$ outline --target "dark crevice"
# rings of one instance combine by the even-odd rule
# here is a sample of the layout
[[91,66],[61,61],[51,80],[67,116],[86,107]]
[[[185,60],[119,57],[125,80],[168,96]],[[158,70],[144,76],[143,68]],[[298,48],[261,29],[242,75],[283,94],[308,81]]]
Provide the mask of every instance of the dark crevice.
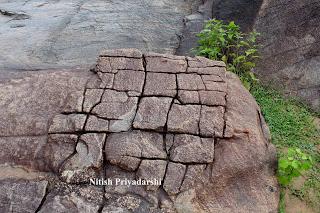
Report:
[[164,189],[164,182],[167,174],[168,168],[169,162],[170,164],[169,159],[167,159],[167,161],[164,174],[162,178],[161,184],[160,188]]
[[62,112],[59,114],[66,115],[77,115],[75,114],[80,115],[85,115],[89,114],[86,112],[82,112],[74,111],[72,112]]
[[24,13],[18,13],[9,11],[2,9],[0,9],[0,14],[4,16],[10,17],[14,18],[11,20],[22,20],[29,19],[30,17],[30,16]]
[[[148,70],[147,73],[155,73],[162,74],[160,73],[167,74],[189,74],[204,75],[212,75],[217,76],[221,78],[223,78],[220,75],[213,73],[208,74],[204,73],[194,72],[188,71],[180,72],[176,72],[160,71],[152,71]],[[220,82],[225,82],[223,81],[217,81]]]
[[[174,49],[174,55],[176,55],[178,51],[181,47],[182,39],[183,39],[183,35],[180,35],[176,33],[176,36],[178,40],[177,44],[178,42],[178,44]],[[183,21],[183,25],[185,29],[185,27],[186,23],[184,18]]]
[[140,157],[133,157],[136,158],[140,159],[140,160],[137,167],[133,172],[135,173],[135,177],[137,181],[138,178],[137,175],[137,171],[138,171],[142,163],[142,159],[139,158],[142,156],[142,148],[140,151]]
[[170,160],[170,154],[172,149],[173,149],[175,142],[175,135],[173,135],[173,140],[172,138],[173,142],[168,151],[169,154],[168,157]]
[[200,109],[198,123],[198,132],[200,136],[201,134],[201,127],[200,129],[201,124],[200,126],[202,115],[202,106],[201,104]]
[[61,134],[72,135],[79,135],[91,133],[104,133],[106,134],[110,132],[108,131],[93,131],[87,130],[83,131],[85,130],[79,130],[81,131],[67,132],[50,132],[49,135],[53,135],[53,134],[57,135]]
[[140,72],[144,72],[144,70],[142,70],[136,69],[138,70],[134,69],[129,69],[123,68],[125,69],[116,68],[112,68],[113,71],[117,71],[115,72],[107,72],[97,71],[99,72],[109,74],[117,74],[119,70],[120,71],[127,71]]
[[[85,131],[85,128],[88,121],[89,115],[89,114],[87,114],[85,122],[83,126],[82,131],[76,133],[78,136],[76,143],[75,142],[74,152],[62,162],[58,170],[58,173],[61,174],[63,172],[61,171],[66,164],[70,159],[76,155],[77,151],[76,149],[78,144],[80,140],[81,135],[88,132]],[[102,98],[104,94],[104,92],[103,92],[98,103],[93,106],[90,110],[90,114],[94,107],[101,103]],[[61,179],[61,175],[59,175],[59,179],[62,181],[64,181]]]
[[134,156],[130,155],[124,155],[121,157],[130,157],[142,160],[158,160],[165,161],[169,162],[182,164],[185,165],[205,165],[209,163],[210,162],[187,162],[175,161],[168,158],[151,157]]
[[141,101],[143,97],[142,93],[143,94],[144,93],[146,82],[147,73],[146,70],[147,62],[145,57],[143,54],[142,58],[144,70],[144,78],[141,94],[142,95],[138,96],[138,100],[137,105],[136,112],[132,121],[132,130],[134,127],[133,128],[133,123],[136,119],[136,115],[137,116]]
[[183,106],[199,106],[214,107],[225,107],[225,105],[218,105],[220,104],[213,105],[212,103],[212,105],[197,103],[182,103],[181,100],[180,101],[178,97],[177,100],[179,100],[180,103],[175,103],[175,104]]
[[73,153],[69,156],[59,165],[58,172],[58,176],[60,180],[60,181],[64,182],[64,181],[61,176],[61,175],[63,171],[62,170],[66,164],[67,164],[69,160],[73,158],[77,153],[77,146],[79,142],[80,138],[80,135],[78,135],[77,138],[77,140],[75,144]]
[[224,107],[224,111],[223,118],[224,122],[223,131],[223,135],[222,133],[223,137],[225,136],[227,121],[227,114],[226,116],[227,112],[228,95],[226,92],[225,97],[225,101],[226,105]]
[[45,194],[42,199],[39,206],[38,207],[35,212],[36,213],[38,213],[40,211],[44,204],[49,193],[48,184],[45,189]]
[[218,90],[203,89],[199,89],[195,90],[197,89],[191,90],[193,89],[178,89],[181,91],[211,91],[222,92],[226,93],[226,91]]
[[[106,174],[107,161],[106,156],[106,151],[105,149],[107,141],[108,135],[105,138],[105,140],[103,144],[102,153],[103,160],[102,164],[103,172],[103,178],[106,179],[107,179]],[[99,206],[98,213],[102,213],[104,206],[107,201],[106,196],[105,198],[106,190],[105,186],[104,185],[102,190],[103,192],[103,199],[101,205]]]
[[181,181],[181,183],[179,187],[179,192],[181,192],[181,189],[186,178],[186,176],[188,169],[188,165],[186,165],[186,169],[185,169],[183,177]]
[[[170,57],[165,54],[153,55],[148,55],[148,54],[144,57],[147,58],[162,58],[176,61],[180,61],[185,59],[185,57],[181,56],[176,56]],[[149,70],[148,70],[147,72],[154,72]],[[180,57],[181,58],[176,58],[176,57]],[[172,72],[171,74],[173,74]]]
[[268,148],[270,140],[270,133],[265,131],[265,128],[262,126],[264,126],[263,122],[263,118],[261,113],[258,109],[257,112],[257,117],[258,121],[257,121],[260,128],[261,134],[262,132],[263,138],[264,138],[266,143],[265,144],[267,148]]
[[84,112],[84,106],[85,100],[87,89],[88,88],[84,88],[83,95],[82,105],[81,108],[82,112]]
[[164,133],[162,134],[163,142],[163,149],[166,153],[167,154],[167,158],[169,158],[170,157],[168,152],[167,149],[167,139],[166,135],[168,134]]
[[143,97],[150,97],[163,98],[174,98],[175,96],[164,95],[160,95],[156,94],[158,95],[143,95]]
[[[196,136],[202,138],[212,138],[212,136],[203,135],[199,133],[195,134],[197,133],[184,132],[180,132],[168,130],[166,130],[168,131],[164,130],[160,131],[162,130],[149,129],[133,128],[131,129],[134,131],[139,131],[155,133],[163,134],[164,133],[178,135],[187,135]],[[127,131],[119,131],[122,132],[129,132]]]
[[[104,58],[121,58],[136,59],[141,59],[141,57],[136,57],[122,56],[118,55],[120,56],[111,56],[102,54],[100,55],[99,56],[99,57]],[[143,56],[142,57],[143,59]]]
[[4,15],[5,16],[9,16],[9,17],[17,15],[17,13],[12,12],[0,9],[0,14]]

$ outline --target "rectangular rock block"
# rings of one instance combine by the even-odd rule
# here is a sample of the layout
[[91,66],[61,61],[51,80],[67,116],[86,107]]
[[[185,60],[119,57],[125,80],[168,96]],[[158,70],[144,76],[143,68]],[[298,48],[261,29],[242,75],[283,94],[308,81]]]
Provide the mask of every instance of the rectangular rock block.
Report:
[[182,73],[186,72],[187,68],[187,62],[184,57],[178,56],[174,56],[166,57],[166,55],[156,54],[148,54],[150,55],[146,55],[146,63],[147,61],[146,70],[148,72],[153,72],[178,73]]

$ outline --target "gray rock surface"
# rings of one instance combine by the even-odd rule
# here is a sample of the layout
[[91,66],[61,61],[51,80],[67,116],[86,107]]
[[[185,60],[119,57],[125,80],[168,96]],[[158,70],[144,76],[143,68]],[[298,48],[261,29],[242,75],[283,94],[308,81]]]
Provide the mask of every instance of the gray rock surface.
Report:
[[261,34],[261,53],[263,57],[256,71],[260,76],[263,81],[283,90],[287,94],[291,96],[296,96],[305,101],[314,109],[320,111],[320,42],[320,0],[313,0],[273,1],[264,1],[258,14],[256,22],[254,26]]
[[[194,58],[179,56],[155,54],[145,54],[133,49],[104,51],[93,72],[50,71],[46,72],[22,72],[13,78],[0,81],[0,190],[0,202],[5,210],[12,208],[33,212],[136,212],[142,213],[157,212],[277,212],[279,193],[275,173],[275,149],[269,141],[268,129],[264,121],[259,108],[251,95],[234,75],[226,72],[223,63],[211,61],[200,57]],[[150,73],[168,77],[171,81],[167,85],[177,85],[169,89],[146,95],[146,87],[150,92],[159,91],[156,84],[149,84],[155,80],[147,77]],[[121,76],[121,81],[105,87],[103,75],[108,74],[116,76],[124,70],[130,74]],[[139,61],[145,61],[142,71],[130,62],[133,58]],[[23,191],[13,192],[8,185],[13,185]]]
[[0,212],[20,212],[33,213],[37,210],[46,194],[47,182],[45,181],[34,181],[24,180],[6,179],[4,180],[0,180]]
[[185,17],[197,12],[198,7],[202,4],[202,0],[129,0],[116,2],[112,1],[96,0],[66,0],[58,1],[38,0],[22,1],[0,0],[0,71],[4,69],[21,69],[26,70],[81,66],[86,66],[94,63],[98,53],[105,48],[137,48],[144,51],[151,51],[163,53],[175,53],[179,45],[183,31]]

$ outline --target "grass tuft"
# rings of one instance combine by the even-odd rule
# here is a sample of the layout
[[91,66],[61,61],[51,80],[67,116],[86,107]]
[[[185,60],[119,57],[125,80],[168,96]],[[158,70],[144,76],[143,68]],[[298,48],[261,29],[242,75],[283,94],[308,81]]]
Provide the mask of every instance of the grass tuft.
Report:
[[[290,193],[305,202],[314,209],[320,209],[320,133],[312,121],[319,115],[310,110],[308,107],[293,99],[284,98],[280,93],[272,89],[257,85],[251,92],[260,106],[266,121],[269,125],[272,137],[272,143],[276,145],[279,157],[284,154],[288,148],[298,148],[311,155],[314,161],[313,169],[304,174],[305,181],[302,187],[296,188],[293,183],[287,187]],[[282,189],[280,205],[280,212],[285,212],[284,193],[284,189]]]

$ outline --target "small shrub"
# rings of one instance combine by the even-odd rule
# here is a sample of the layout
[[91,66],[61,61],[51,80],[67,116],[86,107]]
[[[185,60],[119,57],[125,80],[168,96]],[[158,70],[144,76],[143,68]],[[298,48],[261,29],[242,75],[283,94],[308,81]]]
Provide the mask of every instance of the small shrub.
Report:
[[227,66],[228,71],[236,73],[240,78],[247,89],[250,89],[254,83],[256,83],[258,80],[252,72],[252,68],[256,67],[255,60],[259,57],[257,52],[256,37],[259,35],[255,31],[248,34],[242,33],[239,26],[234,23],[233,21],[227,24],[220,20],[213,19],[208,21],[205,26],[203,30],[198,34],[198,46],[195,50],[196,54],[202,56],[206,57],[213,60],[221,60],[225,62]]
[[278,175],[279,183],[284,186],[286,186],[291,183],[292,179],[301,176],[303,171],[305,171],[311,169],[312,165],[312,160],[311,156],[307,154],[302,152],[299,148],[289,148],[287,154],[283,155],[285,156],[280,157],[278,164]]

